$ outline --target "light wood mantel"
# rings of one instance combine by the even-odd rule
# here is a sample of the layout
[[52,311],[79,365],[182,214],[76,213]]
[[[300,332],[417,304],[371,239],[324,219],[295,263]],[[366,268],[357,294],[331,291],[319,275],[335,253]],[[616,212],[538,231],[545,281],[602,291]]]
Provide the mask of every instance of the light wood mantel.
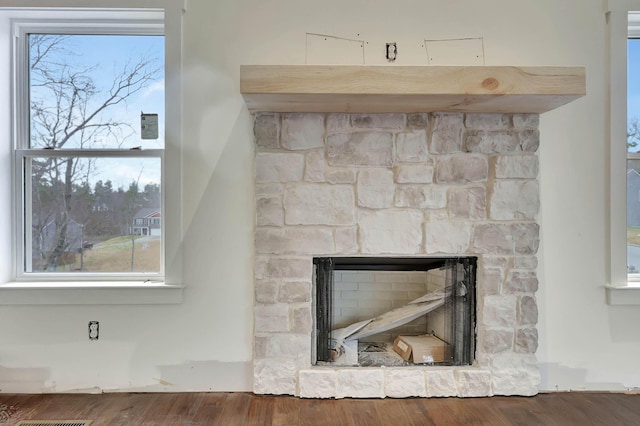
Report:
[[243,65],[240,69],[240,90],[250,111],[291,112],[349,112],[353,113],[430,112],[438,111],[504,113],[542,113],[564,105],[586,94],[585,71],[584,67],[524,67],[502,66],[365,66],[271,65]]

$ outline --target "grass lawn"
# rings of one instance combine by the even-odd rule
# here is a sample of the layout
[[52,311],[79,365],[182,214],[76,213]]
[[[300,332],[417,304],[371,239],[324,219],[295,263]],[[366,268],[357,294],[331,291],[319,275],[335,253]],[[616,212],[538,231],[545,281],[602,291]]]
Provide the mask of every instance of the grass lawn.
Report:
[[636,245],[640,246],[640,227],[628,227],[627,230],[627,238],[628,244],[632,245]]
[[[132,245],[131,236],[123,236],[107,240],[94,245],[92,249],[85,250],[83,256],[83,272],[159,272],[160,264],[161,246],[159,238],[148,241],[144,238],[139,236],[135,237],[133,269],[131,268],[132,252]],[[81,257],[78,253],[75,260],[74,269],[78,271],[80,270]]]

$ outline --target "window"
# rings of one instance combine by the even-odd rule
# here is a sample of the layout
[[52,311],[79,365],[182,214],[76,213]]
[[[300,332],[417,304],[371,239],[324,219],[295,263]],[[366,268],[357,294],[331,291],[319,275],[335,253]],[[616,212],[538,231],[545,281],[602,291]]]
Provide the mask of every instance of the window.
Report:
[[[24,0],[7,0],[0,8],[0,63],[0,117],[0,305],[27,304],[141,304],[180,303],[183,299],[181,203],[182,173],[182,25],[186,4],[172,0],[95,0],[90,7],[72,7],[60,6],[28,7]],[[82,138],[76,133],[75,143],[70,138],[65,147],[51,147],[46,137],[33,137],[45,127],[32,127],[32,99],[38,96],[30,70],[29,34],[63,37],[71,41],[86,37],[108,40],[142,37],[161,39],[164,46],[164,66],[160,65],[160,75],[166,76],[137,94],[158,96],[165,89],[167,102],[157,101],[157,105],[142,107],[127,98],[127,116],[103,114],[99,119],[129,124],[113,131],[123,143],[113,143],[116,138]],[[136,195],[144,194],[145,199],[137,198],[138,206],[153,205],[161,220],[158,227],[135,226],[133,216],[126,224],[121,211],[121,242],[133,239],[134,271],[130,259],[116,267],[91,264],[91,255],[98,249],[106,250],[103,235],[114,229],[113,219],[102,221],[97,218],[113,214],[115,203],[105,195],[128,190],[134,179],[138,184]],[[46,256],[36,254],[52,241],[46,232],[57,233],[55,222],[40,233],[33,223],[50,223],[41,219],[55,202],[65,205],[67,199],[47,199],[43,196],[54,194],[45,187],[64,180],[69,162],[76,175],[84,169],[86,185],[72,185],[68,211],[57,212],[67,216],[64,249],[56,262],[45,262]],[[119,59],[131,59],[130,66],[136,62],[135,45],[127,45],[120,53]],[[89,67],[95,72],[112,73],[118,68],[115,60],[103,67]],[[94,45],[93,55],[104,59],[114,55],[105,50],[103,45]],[[128,167],[138,171],[118,180],[114,177]],[[142,257],[155,250],[152,263],[138,264]],[[77,49],[72,64],[79,69],[82,63]],[[44,182],[35,172],[39,169],[49,175]],[[144,229],[148,241],[137,239]],[[92,224],[83,222],[87,216],[93,216]],[[153,247],[152,241],[160,241],[160,248]],[[156,116],[158,137],[154,140]],[[140,128],[143,121],[151,126]]]
[[640,72],[640,31],[634,26],[634,22],[640,18],[637,14],[629,13],[629,31],[627,45],[627,138],[626,142],[627,150],[626,158],[627,196],[627,270],[629,280],[636,281],[640,279],[640,80],[638,76]]
[[15,76],[14,159],[15,208],[17,261],[15,278],[25,280],[70,280],[107,279],[111,280],[162,279],[164,275],[164,244],[162,231],[149,235],[146,229],[136,229],[130,224],[147,225],[146,210],[163,211],[164,131],[164,38],[162,14],[154,11],[155,19],[138,20],[114,18],[94,20],[76,19],[70,12],[61,20],[15,20],[12,25],[15,36],[13,71]]
[[640,52],[640,14],[632,9],[640,10],[640,1],[608,0],[606,4],[607,23],[609,32],[609,73],[610,77],[609,94],[609,160],[610,180],[609,203],[609,232],[610,240],[609,275],[606,287],[607,300],[609,304],[640,304],[640,262],[635,258],[640,230],[637,225],[640,213],[640,203],[634,198],[638,190],[640,155],[633,132],[635,127],[634,120],[640,113],[637,107],[638,81],[633,74],[637,68],[638,56]]

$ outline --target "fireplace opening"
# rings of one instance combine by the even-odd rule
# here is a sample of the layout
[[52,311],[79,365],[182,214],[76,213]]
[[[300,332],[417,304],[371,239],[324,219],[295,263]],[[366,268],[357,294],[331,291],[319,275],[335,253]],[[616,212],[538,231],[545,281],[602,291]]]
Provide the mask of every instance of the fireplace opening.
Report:
[[351,366],[472,365],[475,353],[476,271],[477,257],[450,257],[412,258],[386,257],[314,257],[314,323],[313,365]]

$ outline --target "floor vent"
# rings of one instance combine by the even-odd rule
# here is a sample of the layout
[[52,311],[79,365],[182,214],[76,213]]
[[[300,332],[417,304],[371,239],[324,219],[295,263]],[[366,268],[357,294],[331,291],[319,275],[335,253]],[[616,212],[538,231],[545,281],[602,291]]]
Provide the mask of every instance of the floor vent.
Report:
[[16,426],[88,426],[94,421],[90,420],[24,420],[16,424]]

